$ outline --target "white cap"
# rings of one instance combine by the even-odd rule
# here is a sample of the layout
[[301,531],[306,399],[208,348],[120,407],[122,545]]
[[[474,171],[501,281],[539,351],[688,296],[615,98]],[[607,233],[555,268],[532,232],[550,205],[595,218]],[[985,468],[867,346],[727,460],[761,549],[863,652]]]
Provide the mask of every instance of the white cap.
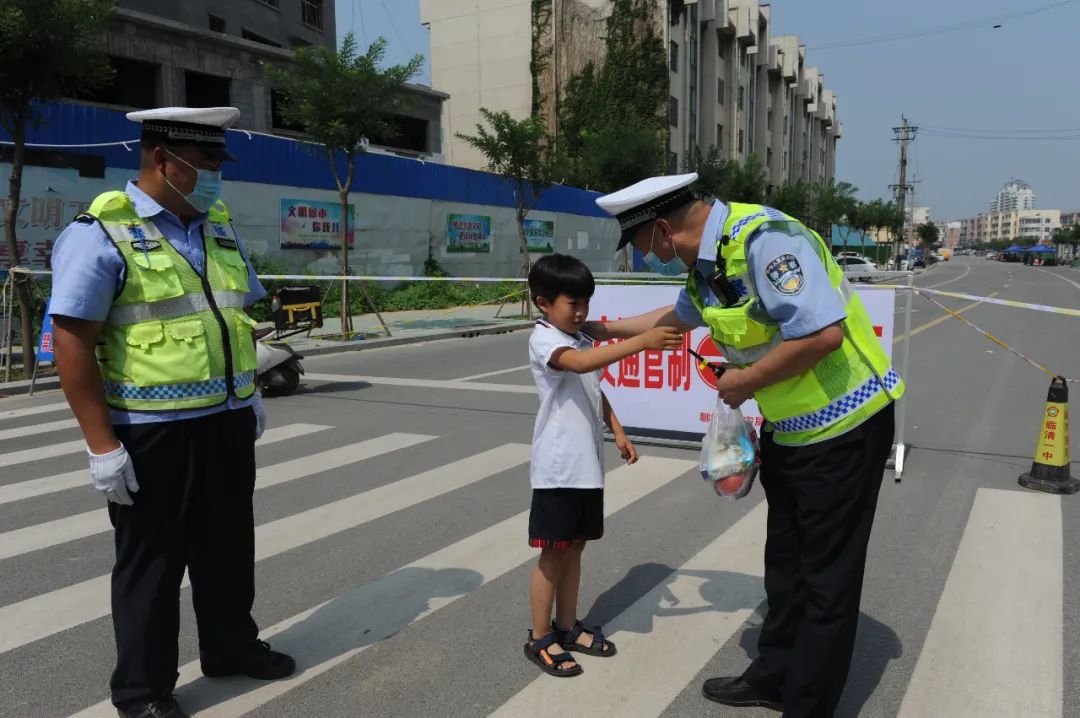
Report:
[[144,137],[154,137],[176,142],[186,142],[220,149],[231,160],[232,156],[225,148],[225,130],[233,125],[240,116],[240,111],[234,107],[188,108],[184,107],[167,107],[131,112],[126,115],[127,119],[142,124],[142,133]]
[[667,211],[682,205],[694,199],[688,187],[698,179],[698,173],[658,176],[645,179],[635,184],[599,198],[595,201],[599,207],[615,217],[619,222],[622,233],[617,250],[629,243],[638,227],[661,216]]

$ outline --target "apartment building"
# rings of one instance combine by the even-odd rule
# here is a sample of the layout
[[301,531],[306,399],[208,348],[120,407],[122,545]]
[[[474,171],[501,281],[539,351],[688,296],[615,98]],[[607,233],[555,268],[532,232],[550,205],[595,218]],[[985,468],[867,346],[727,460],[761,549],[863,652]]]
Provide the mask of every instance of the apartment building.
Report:
[[1001,212],[1007,212],[1015,210],[1030,210],[1035,208],[1035,195],[1033,190],[1027,183],[1017,179],[1012,179],[1004,185],[990,205],[990,213]]
[[992,213],[985,215],[986,227],[983,241],[988,243],[1030,241],[1038,243],[1047,243],[1051,241],[1054,231],[1061,227],[1061,211],[1057,209],[1028,209]]
[[[717,146],[725,158],[743,161],[755,153],[765,166],[771,186],[798,179],[825,183],[835,176],[836,143],[842,135],[835,93],[825,88],[823,72],[806,63],[806,53],[797,36],[771,36],[771,6],[752,0],[699,0],[695,2],[656,1],[655,26],[668,50],[670,96],[668,106],[669,139],[668,170],[677,172],[692,153]],[[479,120],[479,107],[507,110],[516,117],[528,116],[534,106],[532,70],[533,44],[531,0],[420,0],[421,20],[430,28],[432,83],[450,94],[442,112],[446,162],[479,169],[486,162],[481,154],[454,136],[458,132],[471,133]],[[611,10],[613,0],[553,0],[546,26],[538,32],[548,68],[536,81],[551,126],[567,81],[589,61],[602,61],[604,20]]]

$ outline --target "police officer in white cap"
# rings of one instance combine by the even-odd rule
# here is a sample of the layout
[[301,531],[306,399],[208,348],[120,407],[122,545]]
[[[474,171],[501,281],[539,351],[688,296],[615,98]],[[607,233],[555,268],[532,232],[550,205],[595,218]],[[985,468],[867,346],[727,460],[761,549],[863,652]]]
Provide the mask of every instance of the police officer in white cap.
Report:
[[86,439],[92,485],[104,494],[115,533],[116,558],[112,576],[112,611],[118,657],[111,681],[112,698],[121,716],[132,718],[181,718],[186,715],[171,695],[177,679],[180,584],[186,569],[191,580],[203,674],[210,676],[244,675],[261,679],[283,678],[295,670],[294,660],[261,642],[251,612],[254,599],[254,530],[252,504],[255,476],[254,444],[267,422],[254,381],[256,363],[251,320],[243,309],[266,295],[233,230],[220,195],[222,161],[233,159],[225,144],[225,130],[240,116],[237,108],[166,108],[129,113],[128,118],[142,124],[140,172],[122,191],[105,192],[61,234],[54,247],[51,313],[54,319],[57,363],[63,389]]
[[602,339],[630,337],[662,324],[686,330],[705,325],[729,364],[718,382],[719,396],[734,408],[753,396],[767,422],[763,429],[761,479],[769,506],[765,555],[765,584],[769,608],[758,643],[759,655],[740,676],[707,679],[702,689],[706,698],[730,706],[764,706],[783,711],[785,718],[831,718],[846,681],[854,644],[867,548],[881,480],[893,440],[893,403],[905,389],[877,338],[868,315],[819,236],[796,220],[770,207],[717,201],[708,203],[696,200],[689,189],[697,174],[651,178],[597,200],[598,205],[618,219],[622,232],[619,248],[632,243],[653,271],[668,276],[689,275],[676,303],[637,317],[587,326],[585,332]]

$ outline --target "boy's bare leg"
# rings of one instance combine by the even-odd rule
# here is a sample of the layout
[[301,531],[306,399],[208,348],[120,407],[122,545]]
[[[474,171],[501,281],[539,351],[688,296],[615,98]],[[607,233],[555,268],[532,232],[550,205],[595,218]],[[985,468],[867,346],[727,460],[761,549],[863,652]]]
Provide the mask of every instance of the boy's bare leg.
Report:
[[[581,558],[586,542],[582,540],[575,540],[569,548],[562,552],[566,554],[564,572],[561,579],[556,588],[556,626],[563,631],[571,630],[577,619],[577,602],[581,577]],[[584,631],[577,638],[577,643],[588,648],[592,643],[592,634]]]
[[[533,640],[539,639],[551,632],[550,622],[557,589],[565,582],[564,577],[568,562],[575,556],[578,567],[578,576],[580,580],[580,550],[568,549],[553,549],[543,548],[530,580],[530,594],[532,614],[532,634]],[[557,643],[553,643],[548,650],[551,654],[561,653],[564,649]],[[577,665],[572,660],[561,663],[562,668],[569,669]],[[577,589],[575,584],[574,593],[576,598]]]

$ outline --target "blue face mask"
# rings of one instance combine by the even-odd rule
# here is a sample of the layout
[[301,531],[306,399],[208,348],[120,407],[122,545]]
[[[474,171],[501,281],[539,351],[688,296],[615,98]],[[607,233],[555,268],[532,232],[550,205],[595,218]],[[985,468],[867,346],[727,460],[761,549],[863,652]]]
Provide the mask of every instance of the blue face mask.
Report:
[[165,182],[185,199],[194,209],[201,213],[207,213],[220,197],[222,190],[222,174],[220,170],[216,171],[206,170],[197,168],[168,150],[164,150],[172,157],[196,171],[197,175],[196,183],[191,193],[183,195],[166,177]]
[[652,248],[655,238],[655,224],[653,228],[653,234],[650,243],[650,251],[645,255],[643,260],[648,267],[654,272],[660,275],[670,277],[676,277],[688,272],[689,268],[676,254],[671,260],[666,263],[662,261],[653,253]]

